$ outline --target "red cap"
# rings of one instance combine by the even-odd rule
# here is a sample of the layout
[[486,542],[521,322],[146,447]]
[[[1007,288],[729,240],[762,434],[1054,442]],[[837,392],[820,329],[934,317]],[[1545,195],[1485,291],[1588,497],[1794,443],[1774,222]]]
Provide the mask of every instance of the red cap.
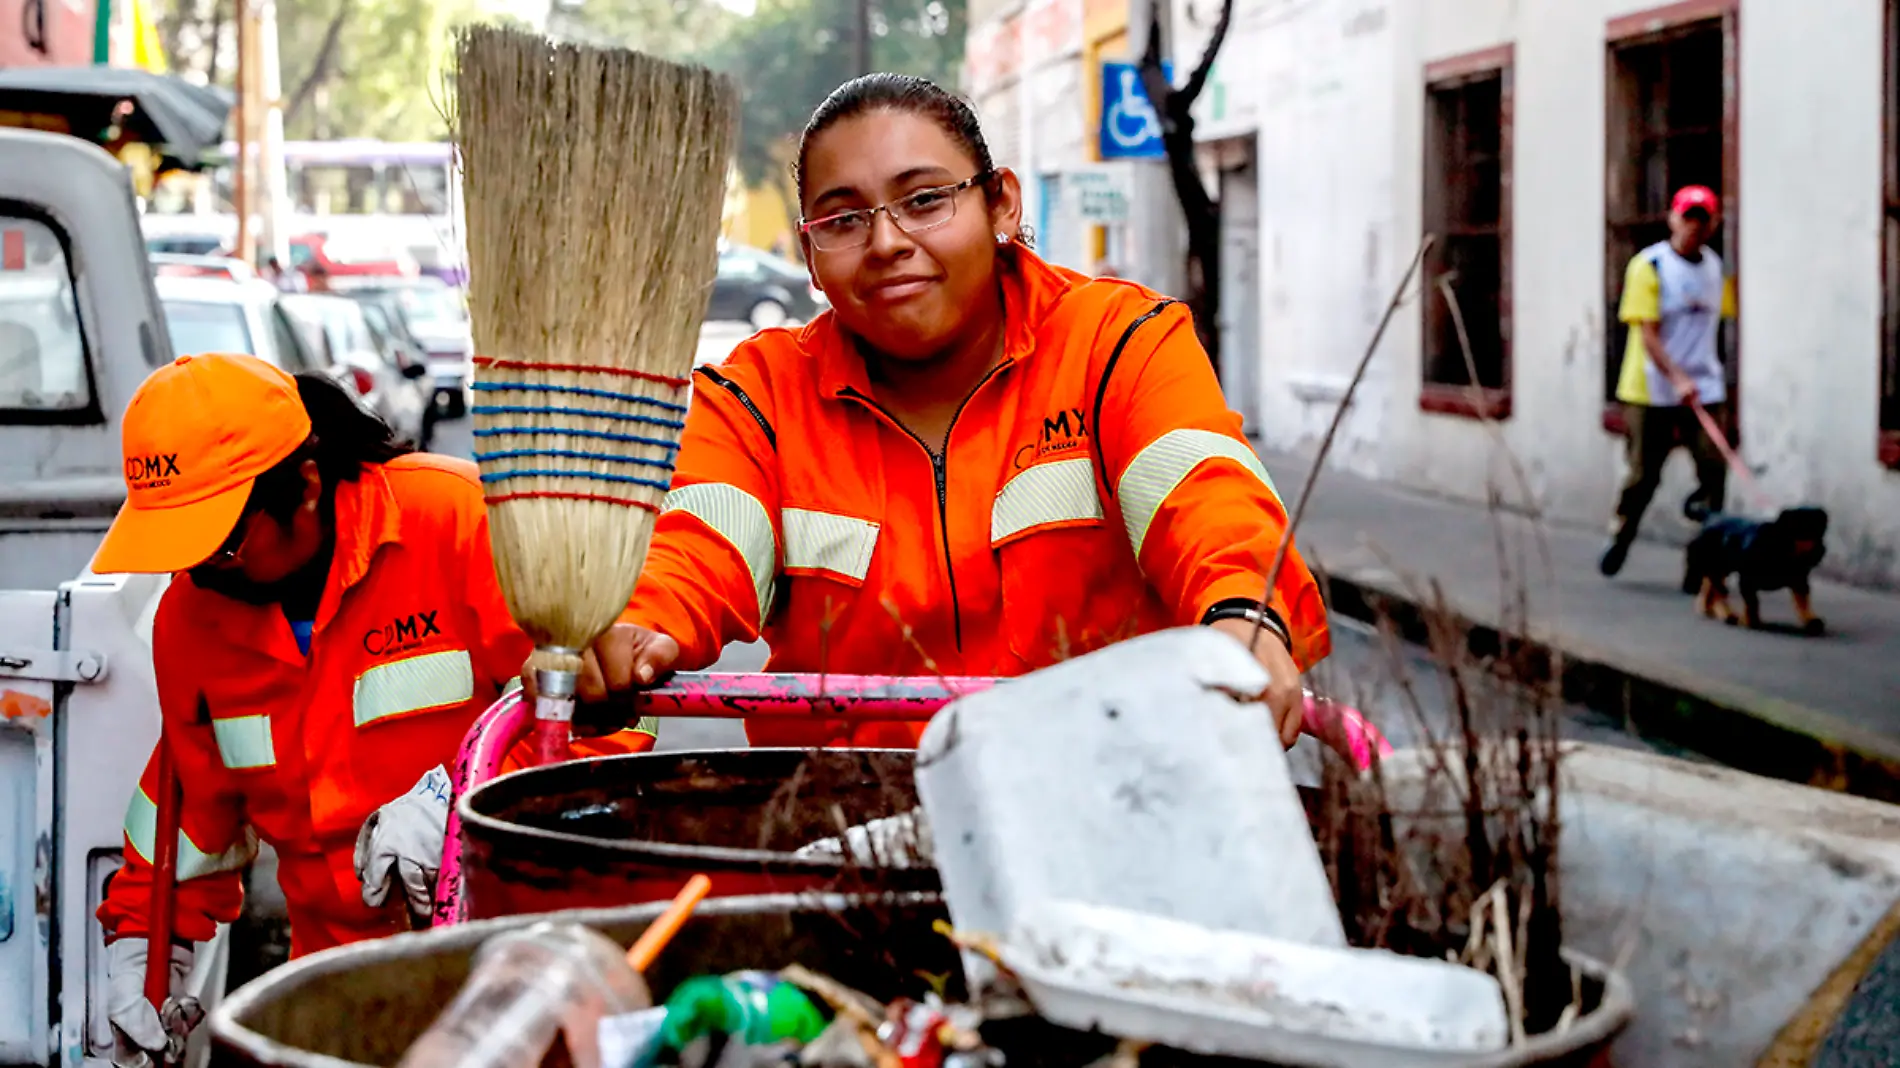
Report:
[[1673,214],[1681,215],[1693,209],[1702,209],[1713,218],[1720,213],[1719,197],[1710,188],[1700,185],[1690,185],[1679,189],[1674,196],[1671,208]]

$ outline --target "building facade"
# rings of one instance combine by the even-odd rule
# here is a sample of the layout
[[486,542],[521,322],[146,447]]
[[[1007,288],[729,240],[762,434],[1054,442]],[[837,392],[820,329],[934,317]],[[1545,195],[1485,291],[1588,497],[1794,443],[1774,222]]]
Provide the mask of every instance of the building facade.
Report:
[[[1628,257],[1665,233],[1669,192],[1689,182],[1714,186],[1725,202],[1717,245],[1737,278],[1741,316],[1725,333],[1741,451],[1765,493],[1757,503],[1732,479],[1731,509],[1817,502],[1831,511],[1829,571],[1860,582],[1900,584],[1900,175],[1895,168],[1900,89],[1891,61],[1900,45],[1893,0],[1830,0],[1823,18],[1811,0],[1563,0],[1237,0],[1232,30],[1198,109],[1206,174],[1220,186],[1230,237],[1224,246],[1230,397],[1264,447],[1297,451],[1316,445],[1398,280],[1427,232],[1436,240],[1344,423],[1335,460],[1362,473],[1465,500],[1523,496],[1556,520],[1605,525],[1623,472],[1620,410],[1610,400],[1626,331],[1614,316]],[[1189,65],[1212,24],[1213,0],[1175,0],[1175,62]],[[1647,526],[1665,530],[1691,482],[1687,457],[1675,459]]]
[[[1104,88],[1112,96],[1121,82],[1104,83],[1104,66],[1135,59],[1138,35],[1132,32],[1129,0],[976,0],[972,3],[962,91],[975,103],[998,165],[1014,169],[1024,185],[1025,220],[1035,231],[1037,249],[1049,260],[1087,273],[1110,272],[1170,293],[1178,290],[1181,236],[1169,225],[1173,202],[1162,163],[1153,157],[1103,159]],[[1150,211],[1141,207],[1144,198],[1158,205]]]

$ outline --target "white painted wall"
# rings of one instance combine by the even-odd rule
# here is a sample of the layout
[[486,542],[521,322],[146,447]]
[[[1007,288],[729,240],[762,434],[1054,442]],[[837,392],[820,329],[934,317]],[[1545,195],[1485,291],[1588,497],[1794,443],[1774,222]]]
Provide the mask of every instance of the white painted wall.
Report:
[[[1260,430],[1269,448],[1312,448],[1419,237],[1425,64],[1508,42],[1516,47],[1513,182],[1514,413],[1499,431],[1529,477],[1531,497],[1556,520],[1602,527],[1622,476],[1622,442],[1602,429],[1605,28],[1608,19],[1657,6],[1657,0],[1242,0],[1235,22],[1253,27],[1225,49],[1228,106],[1218,134],[1257,118],[1261,175]],[[1810,0],[1744,0],[1741,27],[1742,414],[1745,455],[1777,502],[1818,501],[1833,513],[1829,569],[1865,581],[1900,584],[1900,475],[1880,468],[1875,455],[1880,328],[1881,0],[1830,0],[1828,19],[1815,18]],[[1415,298],[1399,312],[1336,447],[1336,459],[1359,472],[1479,501],[1493,483],[1511,497],[1517,490],[1488,431],[1474,420],[1419,411],[1421,314]],[[1682,534],[1673,514],[1692,484],[1687,456],[1678,454],[1645,524],[1651,532]],[[1177,55],[1197,55],[1198,43],[1177,19]],[[1730,506],[1744,505],[1743,487],[1731,484]]]
[[1764,488],[1779,500],[1816,499],[1831,509],[1830,563],[1856,572],[1900,580],[1900,474],[1878,467],[1872,437],[1878,414],[1880,322],[1881,133],[1883,5],[1879,0],[1832,0],[1825,19],[1800,0],[1746,0],[1741,23],[1743,216],[1741,298],[1745,311],[1742,345],[1744,446],[1751,463],[1766,465]]

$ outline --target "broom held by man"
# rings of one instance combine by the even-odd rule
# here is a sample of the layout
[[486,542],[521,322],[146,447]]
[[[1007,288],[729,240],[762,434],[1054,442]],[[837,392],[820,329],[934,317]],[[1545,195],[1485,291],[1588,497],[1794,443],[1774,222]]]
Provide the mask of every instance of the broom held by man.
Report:
[[[293,377],[253,356],[184,356],[155,372],[136,392],[125,415],[123,445],[128,498],[92,562],[95,572],[176,573],[155,614],[152,649],[164,735],[181,783],[173,968],[174,990],[189,970],[192,946],[239,916],[242,872],[261,838],[273,844],[290,919],[293,955],[407,929],[406,911],[427,915],[443,845],[448,762],[471,724],[519,671],[533,644],[511,621],[495,575],[477,469],[467,461],[411,452],[339,386],[320,373]],[[159,796],[154,756],[127,809],[125,865],[113,876],[97,914],[107,936],[110,1018],[126,1042],[151,1052],[165,1048],[164,1025],[142,994]],[[626,732],[587,743],[594,753],[648,748],[651,735]]]
[[[713,662],[728,641],[768,640],[771,671],[1014,676],[1142,632],[1204,622],[1249,643],[1273,680],[1263,699],[1289,745],[1300,731],[1302,671],[1329,653],[1329,634],[1317,587],[1297,552],[1290,552],[1270,596],[1266,576],[1286,531],[1286,508],[1229,409],[1185,307],[1130,282],[1082,275],[1044,262],[1028,247],[1018,177],[994,165],[972,110],[960,99],[923,80],[880,73],[845,84],[820,106],[803,133],[798,164],[802,244],[813,283],[830,297],[831,310],[804,328],[765,330],[697,377],[678,467],[642,576],[625,616],[587,656],[582,704]],[[754,745],[914,745],[919,725],[752,721],[746,727]]]

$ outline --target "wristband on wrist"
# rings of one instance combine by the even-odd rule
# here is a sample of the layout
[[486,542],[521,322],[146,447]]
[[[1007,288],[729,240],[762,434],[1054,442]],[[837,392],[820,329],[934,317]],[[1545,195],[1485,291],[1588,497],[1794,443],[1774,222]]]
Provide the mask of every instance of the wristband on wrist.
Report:
[[1238,619],[1247,621],[1272,633],[1291,653],[1292,645],[1289,629],[1282,618],[1270,605],[1242,598],[1234,598],[1219,602],[1209,608],[1200,621],[1203,626],[1227,619]]

